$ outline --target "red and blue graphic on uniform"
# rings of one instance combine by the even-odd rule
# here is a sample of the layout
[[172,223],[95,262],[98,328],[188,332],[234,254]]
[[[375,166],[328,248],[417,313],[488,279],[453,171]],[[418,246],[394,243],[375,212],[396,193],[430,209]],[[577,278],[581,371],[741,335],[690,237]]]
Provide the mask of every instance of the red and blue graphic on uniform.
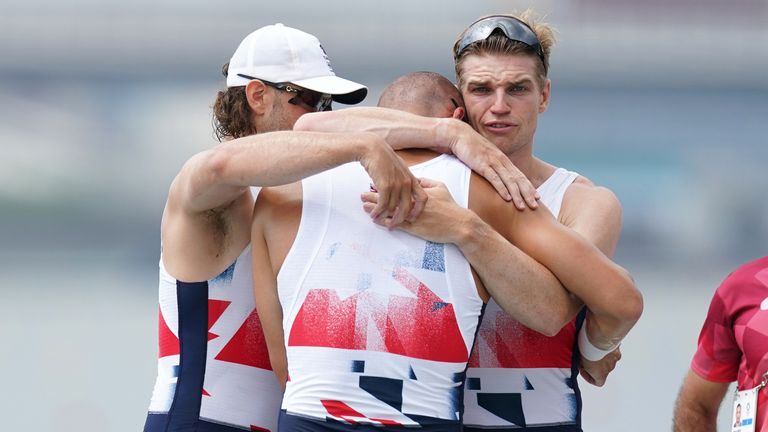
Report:
[[[293,323],[288,340],[288,346],[312,346],[359,350],[383,351],[419,359],[449,362],[465,362],[469,355],[457,322],[453,306],[439,297],[405,268],[396,267],[392,278],[413,293],[415,297],[390,296],[386,304],[379,302],[374,294],[369,291],[362,291],[342,300],[334,289],[314,289],[310,290]],[[368,327],[372,323],[383,337],[383,344],[369,340]]]
[[[454,300],[456,295],[467,296],[465,289],[476,295],[474,283],[454,281],[455,291],[445,271],[445,245],[426,242],[418,253],[409,248],[381,259],[366,245],[334,243],[323,258],[335,265],[349,266],[351,262],[358,262],[358,273],[344,272],[344,277],[332,278],[329,268],[318,265],[309,275],[308,286],[286,331],[289,360],[302,375],[291,374],[293,387],[289,384],[283,406],[289,414],[303,415],[341,427],[409,427],[445,431],[460,427],[461,391],[469,350],[466,332],[473,336],[475,330],[465,323],[459,324]],[[308,362],[332,365],[334,380],[328,379],[326,372],[299,362]],[[307,381],[328,386],[328,391],[303,392]],[[329,280],[338,285],[332,288],[315,288]],[[477,299],[476,320],[479,319],[482,303]],[[466,317],[469,309],[463,304],[458,308]]]
[[503,311],[494,303],[488,304],[470,359],[465,395],[465,428],[469,431],[489,429],[502,430],[546,430],[551,426],[562,432],[580,430],[579,417],[580,394],[576,381],[578,370],[574,362],[575,336],[581,317],[570,322],[555,336],[547,337],[526,327]]
[[528,328],[503,311],[499,310],[486,310],[478,335],[479,340],[475,345],[469,361],[469,367],[498,368],[568,368],[572,366],[573,351],[576,329],[576,320],[570,321],[556,336],[548,337]]

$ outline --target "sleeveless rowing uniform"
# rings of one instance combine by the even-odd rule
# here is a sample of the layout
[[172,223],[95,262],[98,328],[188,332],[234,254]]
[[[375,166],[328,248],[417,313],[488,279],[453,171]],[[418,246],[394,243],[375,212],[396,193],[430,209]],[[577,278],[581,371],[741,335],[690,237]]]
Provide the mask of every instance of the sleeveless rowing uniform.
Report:
[[[581,397],[577,382],[579,357],[576,346],[577,327],[581,326],[582,314],[568,324],[555,336],[548,337],[526,327],[507,314],[491,299],[488,303],[469,364],[464,402],[465,406],[464,422],[466,431],[490,430],[497,431],[563,432],[581,431]],[[559,213],[565,192],[577,177],[577,173],[558,168],[538,189],[542,202],[556,217]]]
[[[277,277],[288,361],[288,380],[283,402],[279,431],[355,430],[359,431],[406,427],[448,432],[461,430],[462,392],[467,362],[483,307],[467,261],[456,246],[429,242],[399,231],[390,231],[374,224],[362,208],[359,195],[368,189],[371,180],[359,164],[351,163],[304,180],[302,217],[296,238]],[[416,176],[436,179],[445,182],[458,205],[467,207],[470,170],[452,156],[442,155],[410,168]]]
[[158,374],[145,425],[144,432],[203,432],[276,431],[280,400],[282,391],[271,369],[266,345],[253,298],[251,249],[249,245],[231,266],[215,278],[208,281],[192,283],[178,281],[168,274],[160,261],[159,310],[159,345]]

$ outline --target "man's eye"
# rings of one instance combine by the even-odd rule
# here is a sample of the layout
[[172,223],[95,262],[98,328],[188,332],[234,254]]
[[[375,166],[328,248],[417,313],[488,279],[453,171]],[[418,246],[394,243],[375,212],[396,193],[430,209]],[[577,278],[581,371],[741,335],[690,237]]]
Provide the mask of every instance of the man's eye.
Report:
[[482,87],[476,87],[473,89],[473,93],[479,94],[483,94],[488,93],[489,89],[486,87]]

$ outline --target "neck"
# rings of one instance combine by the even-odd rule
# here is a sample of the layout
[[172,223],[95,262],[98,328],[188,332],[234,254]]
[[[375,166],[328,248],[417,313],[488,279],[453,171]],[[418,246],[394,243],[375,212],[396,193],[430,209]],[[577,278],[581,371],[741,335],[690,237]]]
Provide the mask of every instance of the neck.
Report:
[[530,147],[518,151],[507,155],[512,163],[530,180],[534,187],[538,188],[539,186],[551,176],[556,168],[554,166],[543,161],[534,156]]

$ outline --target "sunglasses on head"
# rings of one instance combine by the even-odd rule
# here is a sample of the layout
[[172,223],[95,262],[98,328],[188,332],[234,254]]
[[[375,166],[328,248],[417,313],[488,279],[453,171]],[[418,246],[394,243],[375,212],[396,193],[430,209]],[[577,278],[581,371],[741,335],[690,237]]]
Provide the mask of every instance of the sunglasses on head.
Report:
[[502,32],[507,39],[525,44],[535,50],[545,68],[546,74],[546,63],[544,60],[544,54],[537,36],[534,32],[528,25],[516,18],[505,16],[491,16],[477,21],[468,27],[463,33],[454,53],[454,58],[458,59],[462,52],[470,45],[476,42],[485,40],[498,30]]
[[330,94],[322,93],[302,88],[290,83],[283,82],[281,83],[276,83],[243,74],[238,74],[238,76],[251,80],[256,79],[273,88],[295,94],[288,102],[294,105],[303,106],[311,110],[318,111],[331,111],[332,96]]

